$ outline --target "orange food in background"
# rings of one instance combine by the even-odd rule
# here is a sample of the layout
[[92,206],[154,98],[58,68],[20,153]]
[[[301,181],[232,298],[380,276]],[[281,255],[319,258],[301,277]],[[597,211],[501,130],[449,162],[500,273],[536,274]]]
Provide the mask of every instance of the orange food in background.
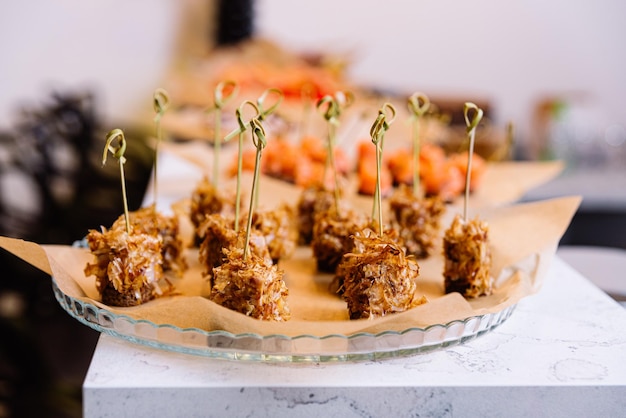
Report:
[[[376,188],[376,179],[377,175],[376,158],[376,146],[370,142],[363,141],[358,144],[358,152],[357,171],[359,182],[359,193],[367,195],[374,195]],[[392,187],[392,176],[388,167],[383,164],[381,168],[381,195],[385,196],[391,193]]]
[[[291,182],[302,187],[323,186],[331,191],[335,186],[331,173],[324,179],[326,160],[326,146],[323,140],[310,136],[304,138],[297,144],[281,139],[270,140],[263,153],[261,164],[261,172],[265,174]],[[436,145],[425,143],[420,150],[420,183],[426,195],[438,195],[446,201],[450,201],[461,195],[465,188],[465,177],[467,169],[467,152],[446,155],[443,149]],[[404,148],[388,153],[381,168],[381,195],[386,196],[391,192],[393,185],[406,184],[410,186],[413,182],[413,169],[412,150]],[[357,154],[356,171],[358,176],[359,194],[374,195],[376,186],[376,147],[369,141],[360,141],[357,146]],[[470,181],[470,191],[475,191],[479,186],[486,168],[485,160],[474,153],[472,161],[472,169]],[[341,148],[335,148],[335,162],[338,175],[344,175],[350,172],[350,162]],[[254,170],[255,150],[248,148],[243,155],[243,170]],[[229,170],[231,175],[236,175],[236,158]]]
[[[447,201],[452,200],[463,193],[465,188],[465,177],[467,169],[467,152],[451,154],[447,156],[442,148],[436,145],[425,143],[420,150],[420,179],[421,185],[427,195],[438,195]],[[393,185],[404,184],[411,185],[413,181],[413,165],[412,149],[400,148],[390,153],[385,158],[384,164],[388,170],[388,174],[392,177]],[[487,165],[482,157],[474,153],[472,161],[472,169],[470,181],[470,191],[476,190],[479,185]],[[363,142],[358,145],[359,161],[359,167],[372,161],[375,177],[375,148],[370,144]],[[359,168],[358,173],[366,178],[359,181],[367,183],[371,177],[369,173],[362,173]],[[366,193],[369,188],[365,187],[361,192]]]
[[[484,159],[475,153],[472,155],[472,161],[470,183],[470,191],[474,191],[479,186],[486,168],[486,164]],[[451,155],[449,158],[450,163],[456,166],[461,170],[463,177],[465,177],[467,171],[468,153],[466,150],[465,152]]]
[[305,92],[311,99],[316,100],[327,94],[333,94],[344,87],[336,75],[324,68],[311,66],[301,63],[271,63],[260,60],[253,60],[244,64],[236,63],[225,68],[214,77],[219,80],[229,79],[237,81],[238,85],[245,91],[254,90],[263,90],[270,87],[280,89],[287,98],[300,99]]
[[[324,181],[324,173],[326,161],[326,146],[321,139],[314,137],[306,137],[296,144],[280,138],[268,141],[267,145],[263,152],[261,163],[261,173],[288,181],[302,187],[321,186]],[[342,175],[350,172],[350,163],[344,151],[336,147],[335,152],[335,164],[338,174]],[[256,150],[248,149],[243,151],[242,166],[244,171],[253,171],[255,159]],[[236,156],[228,171],[231,176],[235,176],[237,172],[237,161]],[[326,180],[326,187],[330,189],[334,187],[332,177],[329,172]]]

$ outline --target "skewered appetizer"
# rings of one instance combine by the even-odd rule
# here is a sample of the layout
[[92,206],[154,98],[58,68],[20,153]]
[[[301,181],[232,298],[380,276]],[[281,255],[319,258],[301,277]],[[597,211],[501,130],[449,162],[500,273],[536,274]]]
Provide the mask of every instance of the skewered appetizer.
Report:
[[[197,231],[201,241],[199,251],[199,261],[204,268],[203,275],[212,281],[213,277],[213,269],[223,264],[227,258],[224,250],[231,250],[242,243],[241,235],[236,232],[234,228],[234,219],[230,217],[217,214],[213,214],[207,216]],[[250,244],[251,251],[259,257],[268,260],[271,264],[271,259],[265,239],[262,235],[256,231],[251,231]]]
[[[116,306],[135,306],[153,299],[156,295],[163,293],[159,287],[158,283],[163,277],[162,237],[155,233],[148,233],[132,228],[129,215],[125,189],[124,170],[126,142],[123,131],[119,129],[114,129],[107,134],[102,162],[104,166],[109,150],[119,162],[124,208],[123,222],[125,227],[116,227],[108,230],[102,226],[101,231],[91,230],[86,237],[89,248],[95,258],[95,263],[88,263],[84,270],[86,276],[96,275],[96,286],[102,298],[103,303]],[[116,145],[112,144],[117,139]]]
[[445,210],[445,202],[437,196],[426,198],[417,198],[408,186],[401,186],[392,195],[389,200],[390,211],[394,228],[398,231],[400,238],[404,245],[407,253],[421,259],[426,258],[432,254],[440,228],[440,219]]
[[468,298],[474,298],[491,294],[493,287],[493,279],[490,274],[491,254],[488,239],[488,227],[487,223],[478,219],[469,222],[467,216],[469,195],[471,180],[471,172],[473,148],[476,128],[482,117],[483,111],[472,103],[467,102],[464,107],[464,112],[470,144],[468,153],[463,216],[457,215],[450,226],[445,232],[443,242],[443,250],[445,259],[444,272],[444,284],[446,293],[457,292]]
[[342,278],[341,294],[343,298],[347,303],[350,319],[373,318],[407,310],[426,302],[425,298],[416,296],[417,286],[416,282],[419,275],[419,267],[414,258],[406,256],[401,246],[387,237],[380,237],[370,230],[364,230],[353,235],[353,248],[352,252],[345,254],[337,270],[337,275]]
[[252,228],[265,238],[270,257],[275,264],[280,260],[289,258],[295,250],[298,239],[298,232],[294,222],[295,218],[295,213],[293,208],[286,204],[282,204],[273,210],[254,211],[252,218]]
[[466,221],[458,214],[451,224],[450,228],[446,230],[443,241],[443,248],[445,260],[444,273],[445,293],[458,292],[468,298],[473,298],[491,294],[493,289],[493,279],[490,274],[491,256],[488,240],[488,227],[487,223],[478,219]]
[[296,207],[296,217],[299,235],[299,240],[300,244],[310,244],[313,237],[313,231],[316,214],[320,213],[329,209],[334,206],[334,192],[317,187],[310,187],[303,189]]
[[196,186],[191,195],[190,212],[190,219],[196,230],[196,236],[195,241],[198,246],[201,239],[198,234],[198,229],[208,215],[215,214],[220,214],[226,216],[232,216],[235,211],[235,196],[224,193],[214,186],[205,176]]
[[[179,224],[177,216],[167,216],[157,211],[153,205],[130,213],[130,224],[133,231],[161,237],[162,242],[161,249],[162,247],[163,271],[171,271],[180,277],[188,266],[184,257],[184,252],[183,243],[179,234]],[[123,230],[125,227],[125,218],[122,214],[111,226],[111,230]]]
[[233,248],[225,251],[225,261],[213,270],[213,285],[209,299],[227,308],[261,320],[287,321],[291,315],[287,302],[288,290],[283,278],[283,272],[267,258],[259,256],[252,251],[247,258],[243,256],[245,251],[240,248]]
[[102,303],[113,306],[135,306],[151,300],[157,295],[163,293],[157,284],[163,277],[162,241],[160,236],[133,231],[129,234],[124,229],[116,229],[108,230],[102,227],[102,231],[91,230],[86,237],[90,250],[96,259],[95,263],[88,263],[84,270],[85,276],[96,276],[96,286],[102,298]]
[[[258,319],[280,321],[287,320],[291,317],[287,302],[288,290],[282,278],[284,273],[272,261],[266,248],[267,255],[258,253],[251,248],[255,245],[254,236],[256,232],[265,246],[265,240],[262,235],[252,228],[256,198],[258,191],[258,182],[262,150],[266,147],[265,133],[258,116],[249,122],[252,133],[253,142],[257,149],[248,215],[245,236],[236,232],[238,221],[233,221],[233,230],[229,229],[230,225],[215,229],[230,240],[234,233],[235,239],[235,246],[220,245],[225,257],[218,266],[212,269],[213,282],[209,299],[227,308]],[[204,249],[210,245],[211,237],[207,236],[203,244]],[[207,218],[208,222],[217,215]]]
[[[402,246],[392,237],[394,233],[384,234],[381,204],[381,173],[382,150],[384,134],[395,117],[395,108],[386,102],[380,110],[377,118],[370,131],[376,152],[376,185],[372,219],[378,230],[377,234],[368,228],[351,234],[351,251],[343,255],[332,284],[346,301],[350,319],[369,319],[407,310],[427,301],[416,296],[417,280],[419,273],[419,266],[413,257],[407,257]],[[373,215],[378,215],[376,221]]]
[[351,250],[352,245],[350,237],[355,233],[365,228],[368,222],[364,217],[352,211],[344,211],[339,215],[334,208],[316,214],[313,230],[313,235],[311,244],[314,256],[316,260],[318,270],[322,272],[334,273],[344,254]]

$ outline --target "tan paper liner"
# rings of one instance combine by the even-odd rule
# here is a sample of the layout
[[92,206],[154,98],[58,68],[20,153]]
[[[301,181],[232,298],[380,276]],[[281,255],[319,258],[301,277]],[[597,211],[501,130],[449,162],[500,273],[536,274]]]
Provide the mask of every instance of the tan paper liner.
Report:
[[[52,274],[62,292],[74,298],[94,304],[115,313],[150,321],[156,324],[168,324],[184,328],[193,327],[208,331],[223,330],[236,334],[247,333],[294,336],[301,335],[324,336],[333,334],[346,335],[362,332],[402,331],[414,327],[425,327],[484,314],[498,312],[539,290],[559,241],[569,224],[581,201],[581,197],[567,197],[480,211],[480,218],[488,221],[492,254],[492,274],[497,278],[494,294],[468,301],[456,293],[444,295],[443,287],[441,247],[437,248],[436,255],[419,262],[420,270],[418,293],[426,296],[430,302],[408,311],[371,320],[349,320],[345,302],[327,290],[332,275],[317,273],[310,247],[300,247],[292,258],[281,263],[289,290],[288,302],[292,312],[292,319],[286,322],[268,322],[257,320],[219,306],[205,298],[209,291],[206,281],[201,277],[196,250],[189,250],[187,258],[191,267],[182,279],[171,279],[180,295],[163,297],[137,307],[121,308],[106,306],[101,303],[93,277],[84,277],[83,268],[93,258],[87,249],[64,246],[43,246],[11,238],[0,237],[0,246],[37,267]],[[450,206],[443,221],[444,229],[449,224],[456,210]]]

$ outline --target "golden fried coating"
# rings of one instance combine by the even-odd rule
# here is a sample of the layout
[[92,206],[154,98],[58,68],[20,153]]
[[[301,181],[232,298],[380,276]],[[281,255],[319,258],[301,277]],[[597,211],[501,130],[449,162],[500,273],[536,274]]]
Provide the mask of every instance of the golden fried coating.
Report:
[[313,236],[311,244],[314,256],[317,263],[318,271],[334,273],[344,254],[350,251],[353,245],[351,235],[365,228],[369,221],[364,217],[351,211],[344,211],[339,216],[333,208],[317,213],[313,229]]
[[488,240],[488,224],[478,219],[466,222],[457,214],[449,228],[445,232],[443,243],[443,248],[445,260],[444,273],[444,283],[446,293],[457,292],[468,298],[473,298],[491,294],[493,290],[493,279],[490,274],[491,256]]
[[[163,270],[173,272],[180,278],[187,267],[184,255],[184,246],[179,233],[179,222],[177,216],[167,216],[155,210],[155,206],[149,206],[130,213],[130,222],[132,230],[136,233],[142,233],[161,236],[162,242]],[[125,229],[125,218],[122,214],[113,224],[111,229],[120,230]]]
[[414,256],[419,259],[426,258],[431,255],[435,245],[434,244],[439,234],[441,217],[445,211],[445,203],[440,197],[436,196],[426,198],[422,198],[415,196],[410,188],[403,185],[396,190],[389,200],[393,225],[398,231],[401,239],[406,248],[406,253]]
[[342,277],[343,298],[347,303],[350,319],[373,318],[407,310],[426,302],[425,298],[416,296],[417,280],[419,273],[419,266],[413,257],[407,257],[399,245],[387,237],[378,237],[369,229],[353,235],[354,244],[352,252],[345,254],[337,270],[337,275]]
[[213,270],[213,286],[209,299],[227,308],[261,320],[284,321],[288,320],[291,315],[287,302],[288,290],[283,278],[283,271],[266,259],[250,253],[244,262],[243,255],[243,249],[237,248],[225,251],[226,259],[222,264]]
[[108,230],[102,227],[102,231],[91,230],[86,237],[90,249],[96,260],[94,264],[88,263],[84,270],[86,276],[96,275],[96,286],[102,297],[102,303],[113,306],[135,306],[152,299],[161,292],[158,286],[158,282],[163,276],[162,263],[161,240],[160,236],[131,232],[131,235],[120,229]]

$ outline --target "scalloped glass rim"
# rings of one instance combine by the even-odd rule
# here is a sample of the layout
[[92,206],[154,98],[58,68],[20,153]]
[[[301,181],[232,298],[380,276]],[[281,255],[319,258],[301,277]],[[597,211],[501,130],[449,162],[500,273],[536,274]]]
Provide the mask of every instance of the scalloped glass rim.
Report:
[[80,322],[98,331],[124,340],[159,349],[208,357],[245,361],[274,362],[338,362],[374,360],[412,355],[463,343],[489,332],[507,320],[515,309],[515,304],[495,313],[474,316],[461,320],[455,320],[445,324],[437,324],[422,328],[411,328],[401,331],[386,331],[379,333],[357,333],[349,335],[332,334],[324,336],[300,335],[293,337],[282,335],[261,335],[253,333],[235,334],[224,331],[207,331],[196,328],[182,328],[168,324],[156,324],[147,320],[138,320],[124,315],[116,314],[94,305],[74,298],[62,292],[53,278],[52,284],[55,297],[64,310]]

